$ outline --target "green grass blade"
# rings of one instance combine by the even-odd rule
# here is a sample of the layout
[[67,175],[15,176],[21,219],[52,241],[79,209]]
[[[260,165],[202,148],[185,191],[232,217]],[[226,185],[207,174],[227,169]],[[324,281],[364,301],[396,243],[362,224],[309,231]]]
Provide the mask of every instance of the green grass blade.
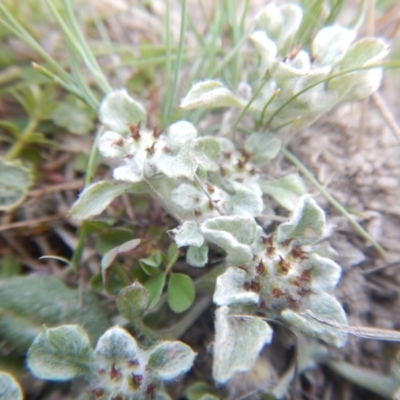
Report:
[[165,62],[165,87],[166,87],[164,108],[163,117],[164,124],[168,125],[169,116],[170,110],[172,107],[172,93],[171,89],[172,81],[172,50],[171,46],[170,19],[170,9],[171,7],[170,0],[166,0],[166,5],[164,29],[165,39],[164,37],[166,57]]
[[[179,73],[181,69],[184,49],[184,41],[186,29],[187,19],[187,0],[182,0],[181,18],[180,33],[177,55],[177,61],[174,70],[174,74],[172,86],[167,99],[167,105],[164,116],[166,125],[168,125],[171,121],[171,116],[173,103],[176,96],[179,78]],[[171,51],[169,51],[169,56],[171,59]]]
[[82,72],[77,60],[77,55],[72,50],[68,49],[70,64],[71,69],[74,77],[82,95],[82,96],[90,107],[91,107],[93,111],[97,113],[100,105],[99,100],[95,96],[90,88],[87,84],[85,78],[82,74]]
[[99,86],[105,94],[109,93],[112,89],[107,79],[103,73],[87,42],[82,33],[72,8],[71,0],[63,0],[63,4],[67,14],[67,19],[72,29],[75,34],[75,40],[79,43],[80,47],[79,47],[81,55],[85,62],[88,69],[94,76]]
[[72,84],[70,76],[55,59],[51,57],[33,37],[28,31],[24,29],[22,25],[11,15],[3,3],[0,0],[0,11],[3,15],[3,18],[0,17],[0,23],[8,29],[17,37],[24,42],[46,61],[53,70],[58,74],[61,79],[69,84]]

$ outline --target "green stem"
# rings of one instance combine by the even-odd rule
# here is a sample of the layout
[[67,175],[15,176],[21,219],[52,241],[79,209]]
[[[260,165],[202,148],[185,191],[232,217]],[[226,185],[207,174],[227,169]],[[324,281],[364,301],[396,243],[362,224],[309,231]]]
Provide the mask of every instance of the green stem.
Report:
[[18,156],[24,148],[26,144],[30,143],[30,137],[34,132],[38,124],[38,120],[37,119],[32,117],[22,133],[14,143],[7,153],[5,157],[6,160],[12,160],[18,157]]
[[393,394],[399,387],[399,383],[395,381],[392,377],[378,374],[377,372],[356,366],[343,361],[328,360],[326,363],[332,370],[347,380],[355,384],[371,391],[387,399],[392,399]]
[[255,130],[258,131],[262,125],[262,124],[264,117],[266,111],[269,106],[279,94],[281,90],[282,89],[278,89],[274,91],[274,92],[263,107],[259,121],[256,124]]
[[243,109],[235,122],[234,121],[233,128],[233,132],[235,130],[238,124],[247,113],[247,112],[251,105],[257,97],[263,88],[267,81],[266,79],[262,79],[262,81],[258,88],[257,88],[252,96],[249,100],[246,105]]
[[71,264],[74,271],[77,271],[81,262],[85,246],[86,237],[87,235],[85,222],[84,221],[79,231],[78,242],[71,259]]
[[[87,234],[85,225],[85,221],[79,230],[78,243],[71,258],[72,269],[77,270],[81,262],[83,254]],[[90,152],[87,167],[87,171],[85,177],[85,188],[90,184],[94,169],[94,164],[97,151],[97,144],[99,139],[101,135],[104,130],[104,127],[101,127],[96,134],[95,139]]]
[[354,72],[358,72],[364,70],[368,70],[376,68],[396,68],[400,67],[400,62],[391,62],[389,63],[383,63],[375,65],[368,65],[352,68],[335,73],[318,81],[317,81],[301,90],[290,98],[285,102],[273,113],[269,119],[266,124],[265,129],[268,129],[274,118],[286,107],[298,97],[309,90],[323,83],[326,83],[335,78]]
[[[182,318],[176,323],[173,326],[157,330],[156,329],[152,330],[142,322],[141,323],[140,329],[143,333],[148,332],[152,337],[156,336],[171,340],[181,337],[184,333],[212,303],[212,297],[211,295],[215,289],[216,278],[223,272],[226,264],[222,263],[215,266],[208,272],[194,282],[197,294],[203,294],[204,296],[199,300],[194,303],[194,304]],[[167,296],[163,294],[158,304],[147,316],[155,314],[156,315],[164,306],[167,300]]]
[[343,215],[347,218],[349,222],[360,236],[372,244],[377,251],[383,255],[385,254],[385,250],[355,221],[353,217],[337,200],[333,198],[306,167],[295,155],[286,149],[282,147],[281,152],[292,164],[296,166],[299,170],[320,192],[327,201]]
[[180,253],[179,248],[176,248],[176,250],[172,257],[169,261],[165,268],[165,272],[168,273],[175,264],[178,258]]
[[21,68],[17,67],[18,66],[13,65],[0,72],[0,85],[4,85],[15,79],[19,77],[21,73]]
[[179,321],[172,326],[167,328],[163,329],[157,331],[157,335],[161,336],[164,339],[171,340],[175,340],[182,336],[205,311],[211,306],[212,302],[212,296],[204,296],[204,297],[196,301],[193,305],[189,312],[182,317]]
[[97,152],[98,142],[104,130],[104,126],[101,126],[96,135],[89,155],[86,171],[85,180],[85,187],[89,185],[94,174],[94,166]]

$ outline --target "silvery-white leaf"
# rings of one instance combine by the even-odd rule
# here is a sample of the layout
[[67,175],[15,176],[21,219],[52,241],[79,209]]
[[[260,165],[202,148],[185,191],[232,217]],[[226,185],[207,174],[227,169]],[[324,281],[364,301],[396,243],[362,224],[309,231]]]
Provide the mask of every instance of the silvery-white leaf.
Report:
[[220,168],[216,160],[220,152],[220,146],[219,142],[215,138],[209,137],[205,137],[196,139],[195,144],[193,151],[194,156],[196,159],[198,166],[207,171],[216,171]]
[[208,200],[204,193],[199,189],[192,184],[187,183],[183,183],[171,192],[171,199],[175,204],[181,208],[186,211],[192,211],[203,206],[205,204],[207,204]]
[[230,197],[226,203],[226,207],[229,211],[229,215],[235,215],[256,217],[261,215],[264,206],[262,196],[262,192],[258,184],[254,183],[251,185],[246,186],[242,184],[237,182],[233,182],[233,187],[236,193]]
[[95,351],[95,354],[102,359],[110,362],[124,360],[128,361],[137,357],[139,350],[136,340],[124,329],[118,326],[114,326],[106,331],[100,338],[97,343]]
[[297,53],[295,57],[291,59],[288,59],[287,64],[291,67],[305,74],[310,72],[311,64],[310,56],[306,51],[302,50]]
[[290,174],[279,179],[271,181],[261,181],[260,186],[264,193],[266,193],[273,197],[280,205],[293,212],[297,205],[301,196],[307,193],[305,185],[301,177],[297,174]]
[[259,301],[259,294],[245,289],[244,287],[246,276],[246,272],[238,268],[230,267],[216,279],[216,287],[213,298],[214,303],[219,306],[226,305],[231,305],[237,303],[252,303],[257,304]]
[[229,315],[229,307],[223,306],[218,308],[216,312],[214,353],[213,368],[213,376],[216,381],[220,383],[224,383],[234,376],[238,372],[248,371],[252,369],[263,346],[271,342],[273,332],[270,326],[261,318],[253,316],[243,315]]
[[322,209],[315,202],[310,195],[305,195],[300,198],[297,206],[291,216],[289,221],[280,225],[277,230],[276,236],[278,241],[282,242],[289,239],[293,239],[297,244],[304,245],[314,244],[321,239],[324,233],[325,225],[325,215]]
[[167,153],[159,153],[154,160],[155,164],[162,173],[171,178],[187,178],[193,180],[197,167],[198,166],[196,160],[193,156],[193,150],[194,142],[187,141],[180,149],[177,155],[171,155]]
[[99,115],[100,121],[114,131],[121,133],[129,133],[129,125],[135,125],[146,120],[146,114],[145,110],[141,104],[129,96],[125,89],[116,90],[107,95],[100,105]]
[[105,131],[101,136],[99,140],[98,147],[100,153],[105,157],[123,159],[131,150],[132,145],[129,142],[129,141],[117,133],[113,131]]
[[203,245],[199,247],[191,246],[189,247],[187,252],[186,255],[186,262],[190,265],[194,267],[202,267],[207,264],[208,260],[208,253],[209,249],[207,244],[203,242]]
[[197,136],[197,131],[195,127],[189,121],[182,120],[173,124],[168,128],[167,133],[167,142],[168,146],[172,152],[179,151],[181,147],[189,141],[194,140]]
[[158,344],[149,351],[148,367],[156,377],[162,380],[171,380],[188,371],[192,367],[196,353],[187,345],[179,341],[163,341]]
[[302,21],[303,14],[300,6],[293,4],[283,4],[280,8],[281,15],[283,16],[283,24],[279,40],[277,44],[281,55],[287,55],[293,45],[294,39]]
[[315,61],[316,64],[322,66],[333,66],[342,60],[356,36],[356,32],[353,30],[338,26],[330,26],[322,29],[318,32],[313,41],[312,50]]
[[187,95],[181,102],[180,107],[186,109],[193,109],[201,107],[245,107],[246,102],[238,98],[234,93],[224,86],[221,82],[213,80],[207,80],[195,83]]
[[131,159],[121,166],[114,169],[113,174],[114,179],[121,181],[135,183],[143,181],[143,169],[142,171],[143,166],[141,167],[137,164],[136,159]]
[[341,267],[332,260],[328,258],[317,255],[313,253],[309,255],[308,259],[303,262],[303,266],[307,269],[311,268],[311,282],[310,286],[312,291],[316,293],[324,291],[328,291],[333,290],[336,286],[340,278],[341,274]]
[[227,217],[217,217],[208,219],[201,225],[201,229],[206,239],[219,246],[227,252],[227,262],[237,266],[243,264],[249,263],[253,257],[251,246],[256,238],[257,226],[253,218],[236,216],[231,216]]
[[268,38],[267,34],[263,31],[259,30],[248,36],[253,42],[257,49],[260,55],[261,59],[261,66],[259,72],[260,76],[265,76],[266,72],[271,68],[272,62],[277,56],[277,49],[275,44],[272,40]]
[[263,30],[267,32],[269,37],[275,42],[279,39],[284,21],[283,20],[283,16],[279,9],[274,2],[270,2],[267,6],[262,9],[257,15],[255,21],[258,28]]
[[274,158],[278,155],[281,147],[281,142],[279,138],[275,135],[267,133],[263,133],[255,132],[250,135],[245,142],[244,147],[251,155],[251,161],[256,164],[264,164],[268,162]]
[[199,228],[198,224],[194,221],[186,221],[178,228],[173,230],[175,243],[176,243],[178,247],[189,246],[194,246],[198,247],[202,246],[204,242],[204,238]]
[[[342,347],[346,344],[347,338],[347,334],[338,329],[318,321],[310,317],[303,316],[296,312],[289,309],[284,309],[281,314],[284,319],[295,326],[299,330],[308,335],[319,338],[327,343],[338,347]],[[322,291],[321,293],[308,295],[302,305],[302,310],[309,310],[316,315],[324,319],[333,321],[339,324],[347,324],[347,319],[342,306],[334,297]]]

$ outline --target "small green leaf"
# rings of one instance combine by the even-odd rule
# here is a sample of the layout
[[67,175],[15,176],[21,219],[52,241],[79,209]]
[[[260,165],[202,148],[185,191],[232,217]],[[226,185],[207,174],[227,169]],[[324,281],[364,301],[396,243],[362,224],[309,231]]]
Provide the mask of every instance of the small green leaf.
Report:
[[195,290],[194,285],[192,279],[188,276],[184,274],[177,273],[173,273],[170,277],[168,283],[168,291],[167,289],[168,303],[169,305],[174,312],[179,313],[186,311],[193,303],[195,296]]
[[167,251],[166,257],[167,263],[168,264],[174,265],[178,259],[180,254],[179,250],[176,244],[175,243],[171,243]]
[[325,227],[325,215],[323,211],[309,195],[306,195],[301,197],[298,204],[289,221],[280,225],[277,230],[277,240],[280,242],[290,239],[294,239],[297,244],[304,245],[314,244],[322,238]]
[[0,211],[10,210],[21,204],[26,197],[29,189],[33,182],[33,174],[30,168],[26,167],[19,161],[8,161],[0,159]]
[[99,113],[100,121],[114,131],[121,133],[128,133],[130,124],[135,125],[146,120],[146,114],[145,110],[141,104],[129,96],[125,89],[114,91],[107,95],[101,104]]
[[119,183],[104,181],[98,182],[86,187],[72,207],[70,213],[71,218],[82,220],[98,215],[106,209],[112,201],[122,194],[132,190],[135,186],[131,183]]
[[149,300],[149,296],[148,292],[145,287],[136,281],[131,285],[123,289],[118,293],[116,301],[119,312],[134,325],[139,319],[140,321],[143,314],[147,307]]
[[138,352],[138,346],[136,340],[126,330],[119,327],[118,325],[107,330],[98,340],[95,351],[95,355],[110,363],[127,360],[136,359]]
[[182,342],[176,341],[170,342],[166,341],[159,344],[154,348],[151,351],[148,362],[148,366],[156,376],[158,378],[162,380],[171,380],[188,371],[192,367],[194,359],[196,355],[190,347]]
[[229,315],[229,307],[222,305],[216,312],[214,355],[213,366],[213,378],[220,383],[226,382],[238,372],[245,372],[251,370],[263,346],[271,342],[273,333],[271,328],[262,318],[246,315]]
[[145,264],[140,261],[139,262],[139,263],[143,272],[148,276],[152,276],[158,273],[158,268],[156,267],[152,267]]
[[14,256],[10,254],[5,254],[4,256],[0,258],[0,279],[5,279],[17,276],[21,273],[22,267],[22,265],[20,261]]
[[104,289],[104,286],[102,278],[100,273],[93,275],[89,280],[89,285],[92,290],[97,293],[101,293]]
[[186,109],[193,109],[201,107],[238,107],[243,108],[246,104],[246,102],[237,97],[234,93],[224,86],[224,84],[218,81],[212,80],[207,80],[195,83],[185,98],[181,100],[180,107]]
[[184,394],[186,399],[189,400],[220,400],[217,396],[213,394],[215,392],[214,391],[213,387],[206,383],[202,381],[198,381],[194,383],[187,389],[186,390]]
[[12,375],[2,371],[0,371],[0,400],[23,400],[23,395],[22,390],[18,382],[14,379]]
[[148,309],[151,309],[157,305],[164,288],[166,277],[166,272],[163,272],[156,275],[151,276],[145,283],[144,286],[147,290],[149,295]]
[[[108,252],[117,247],[132,240],[132,233],[130,230],[123,228],[112,228],[100,233],[97,238],[95,244],[96,250],[99,254],[104,255]],[[129,249],[130,244],[126,245]]]
[[91,348],[89,338],[84,330],[80,327],[76,325],[65,325],[55,328],[46,329],[36,337],[28,352],[27,361],[28,366],[34,375],[40,379],[65,381],[86,373],[91,367],[93,363],[93,352]]
[[111,224],[107,222],[103,221],[93,221],[87,220],[82,222],[82,229],[84,229],[86,235],[90,235],[110,228]]
[[0,120],[0,127],[7,131],[11,134],[16,138],[17,138],[21,135],[20,128],[15,124],[9,121],[4,120]]
[[158,250],[156,250],[152,256],[147,258],[142,259],[138,260],[143,264],[147,266],[155,269],[159,267],[161,265],[162,259],[162,255],[160,251]]

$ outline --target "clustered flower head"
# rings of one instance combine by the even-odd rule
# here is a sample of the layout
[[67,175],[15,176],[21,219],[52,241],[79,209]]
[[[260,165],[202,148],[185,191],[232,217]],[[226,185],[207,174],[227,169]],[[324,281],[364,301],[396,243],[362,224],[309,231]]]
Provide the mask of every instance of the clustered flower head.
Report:
[[[279,226],[274,233],[267,235],[255,219],[263,214],[265,203],[265,188],[268,182],[264,170],[265,165],[280,152],[280,140],[274,136],[255,132],[249,135],[240,150],[227,138],[198,137],[195,127],[187,121],[178,121],[163,132],[141,128],[139,124],[129,127],[128,133],[106,130],[99,141],[100,152],[105,156],[118,160],[113,175],[116,180],[134,184],[143,181],[149,184],[158,192],[164,203],[179,219],[179,226],[170,232],[178,247],[187,247],[187,263],[198,268],[207,264],[210,244],[225,251],[227,269],[217,278],[214,302],[218,307],[216,314],[216,337],[214,353],[214,378],[221,382],[228,380],[237,372],[247,370],[257,357],[261,347],[272,340],[272,330],[263,318],[280,318],[307,334],[318,337],[333,345],[343,346],[347,336],[301,314],[308,310],[322,317],[346,323],[344,310],[331,293],[340,278],[341,269],[318,244],[324,235],[325,215],[309,195],[299,197],[290,219]],[[133,103],[125,91],[118,91],[106,98],[101,107],[104,113],[118,97]],[[247,361],[236,353],[243,352],[242,344],[247,346]],[[238,348],[235,344],[237,339],[243,342]],[[244,313],[245,320],[235,320]]]

